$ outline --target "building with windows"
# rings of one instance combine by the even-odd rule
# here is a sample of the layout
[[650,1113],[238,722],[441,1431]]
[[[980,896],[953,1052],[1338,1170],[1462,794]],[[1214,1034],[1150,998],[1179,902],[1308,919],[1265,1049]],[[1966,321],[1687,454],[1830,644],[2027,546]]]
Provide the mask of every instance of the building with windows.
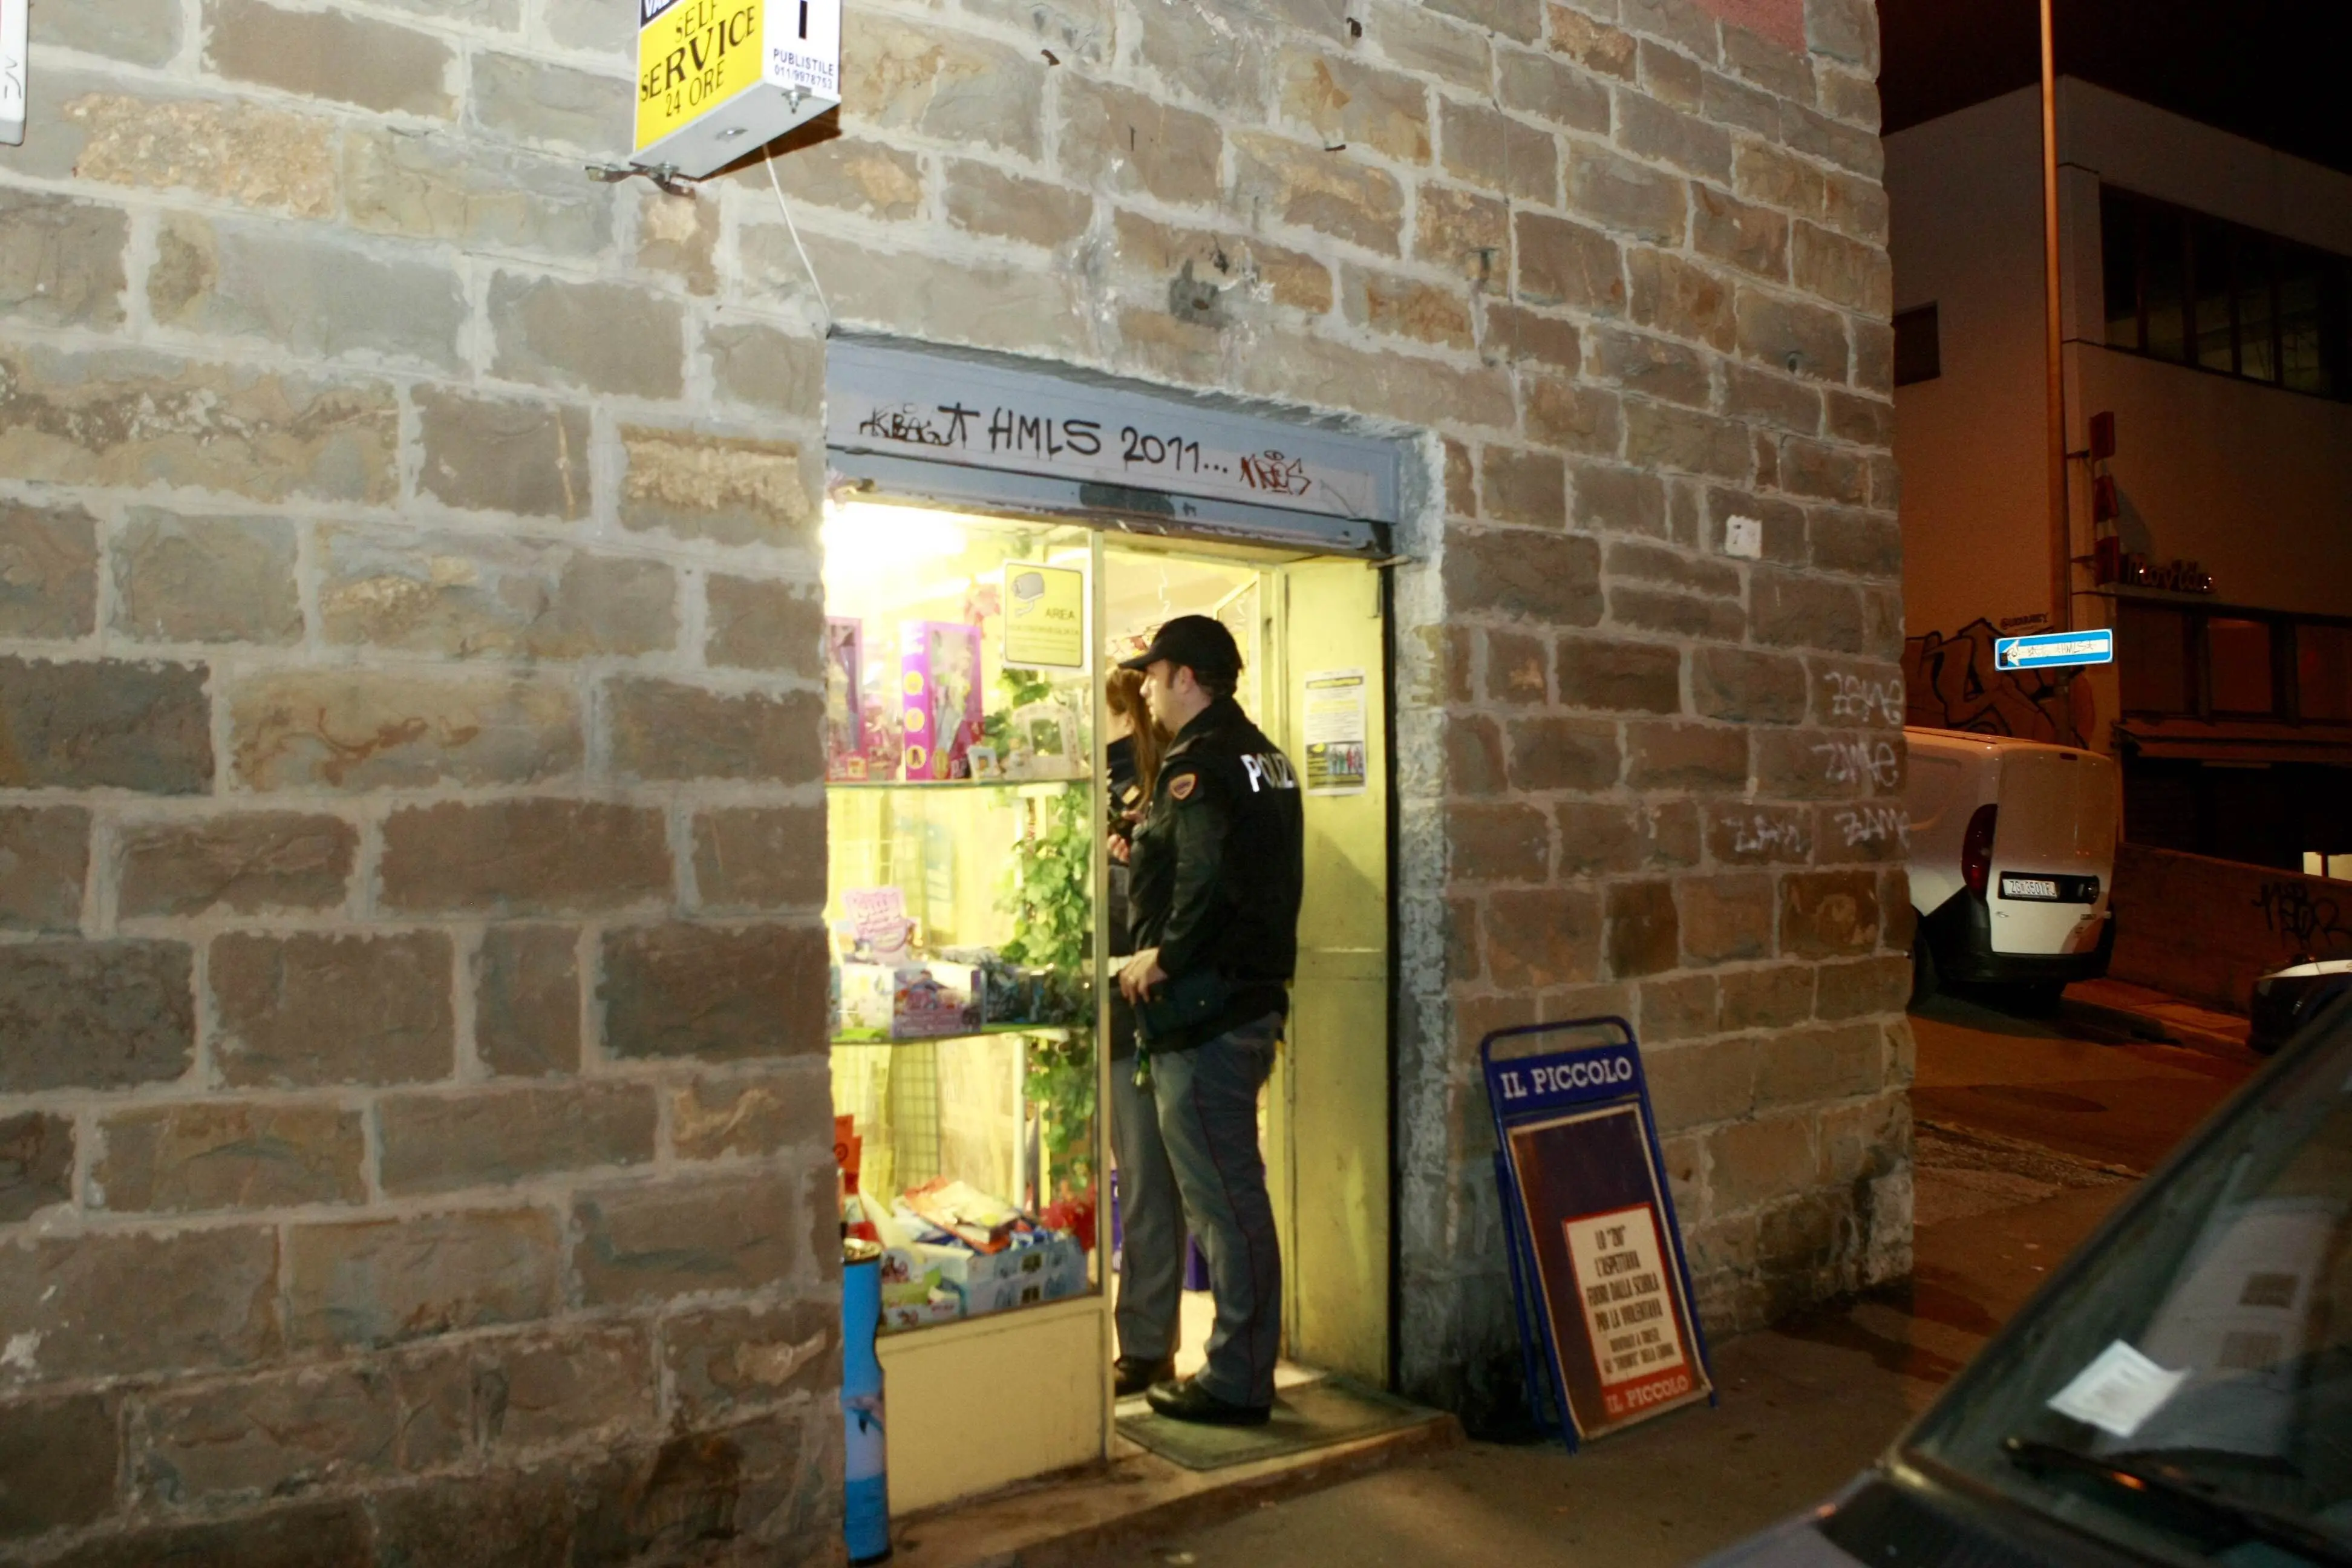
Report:
[[2059,84],[2061,266],[2073,626],[2116,628],[2116,664],[2072,679],[2001,673],[1993,665],[1994,638],[2050,625],[2040,100],[2030,87],[1906,128],[1887,137],[1895,294],[1896,456],[1902,471],[1908,693],[1912,721],[2079,740],[2125,760],[2126,835],[2133,842],[2318,873],[2352,849],[2352,176],[2070,77]]

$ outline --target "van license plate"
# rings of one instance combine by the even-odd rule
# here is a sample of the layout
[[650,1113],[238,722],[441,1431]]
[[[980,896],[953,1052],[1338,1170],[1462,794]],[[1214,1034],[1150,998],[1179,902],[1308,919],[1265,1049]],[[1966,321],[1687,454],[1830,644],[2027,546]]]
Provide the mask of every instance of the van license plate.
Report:
[[2005,875],[2001,879],[2000,893],[2004,899],[2034,900],[2054,901],[2062,898],[2058,884],[2054,879],[2029,878]]

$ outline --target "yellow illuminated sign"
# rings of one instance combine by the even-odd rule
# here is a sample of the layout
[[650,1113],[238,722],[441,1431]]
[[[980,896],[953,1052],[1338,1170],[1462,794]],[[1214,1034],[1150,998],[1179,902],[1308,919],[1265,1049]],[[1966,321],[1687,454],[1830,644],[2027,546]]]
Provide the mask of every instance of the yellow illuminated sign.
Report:
[[1076,668],[1085,668],[1085,576],[1081,571],[1014,562],[1005,566],[1004,663],[1015,667]]
[[641,150],[762,80],[762,0],[675,0],[640,28],[635,142]]

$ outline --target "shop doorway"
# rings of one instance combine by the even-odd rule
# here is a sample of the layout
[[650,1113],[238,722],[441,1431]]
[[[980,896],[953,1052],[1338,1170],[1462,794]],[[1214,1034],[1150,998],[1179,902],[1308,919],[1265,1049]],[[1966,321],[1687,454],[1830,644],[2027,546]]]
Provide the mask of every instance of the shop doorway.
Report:
[[[1237,700],[1295,763],[1305,788],[1306,878],[1290,1024],[1261,1109],[1262,1136],[1284,1256],[1286,1381],[1336,1372],[1378,1386],[1389,1380],[1391,1209],[1387,697],[1382,592],[1378,570],[1363,563],[1247,549],[1206,550],[1182,541],[1127,542],[1105,550],[1106,645],[1114,658],[1141,647],[1160,623],[1181,614],[1213,615],[1233,631],[1245,658]],[[1210,1320],[1206,1291],[1188,1291],[1179,1372],[1196,1371]]]
[[824,554],[828,871],[824,907],[833,956],[833,1107],[852,1233],[881,1242],[890,1500],[904,1513],[1116,1454],[1108,1121],[1107,879],[1104,675],[1171,615],[1212,613],[1232,627],[1248,662],[1239,697],[1303,775],[1307,875],[1291,1028],[1263,1107],[1265,1145],[1286,1258],[1284,1321],[1293,1384],[1324,1371],[1384,1387],[1391,1373],[1390,766],[1383,570],[1404,487],[1402,443],[1310,421],[1286,421],[1074,372],[1057,374],[993,356],[837,338],[829,345]]

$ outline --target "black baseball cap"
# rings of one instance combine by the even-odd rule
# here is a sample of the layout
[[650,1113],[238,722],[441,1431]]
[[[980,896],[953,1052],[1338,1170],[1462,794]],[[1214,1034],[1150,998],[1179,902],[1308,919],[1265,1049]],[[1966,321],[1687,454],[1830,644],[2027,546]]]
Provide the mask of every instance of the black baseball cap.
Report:
[[1225,626],[1210,616],[1189,615],[1173,617],[1160,626],[1143,653],[1121,662],[1121,668],[1143,672],[1151,664],[1164,660],[1174,666],[1191,668],[1198,679],[1236,678],[1244,665],[1234,637]]

